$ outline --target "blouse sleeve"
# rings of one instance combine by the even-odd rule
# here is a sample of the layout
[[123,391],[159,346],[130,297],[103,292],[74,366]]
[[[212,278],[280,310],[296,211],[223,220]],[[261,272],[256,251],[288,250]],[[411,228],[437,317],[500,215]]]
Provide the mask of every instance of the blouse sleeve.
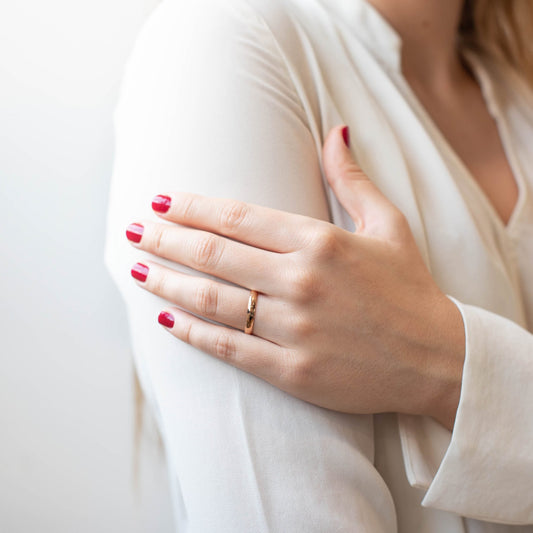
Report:
[[462,313],[466,334],[466,354],[461,395],[454,428],[449,446],[423,500],[423,505],[434,507],[482,520],[512,524],[533,524],[533,335],[513,322],[481,308],[461,303],[452,298]]
[[[193,533],[211,531],[230,533],[281,531],[366,531],[374,533],[392,533],[396,529],[394,505],[387,487],[373,465],[374,451],[372,417],[331,412],[294,398],[252,376],[212,358],[171,336],[157,322],[157,315],[167,303],[136,285],[129,275],[130,267],[148,255],[129,245],[124,234],[126,226],[139,218],[158,220],[149,206],[153,195],[178,190],[239,199],[327,220],[328,208],[317,151],[317,139],[311,134],[307,117],[284,60],[283,53],[265,23],[244,0],[164,1],[145,24],[128,63],[115,116],[116,151],[108,214],[105,262],[123,296],[128,315],[134,356],[143,385],[158,418],[165,446],[178,527]],[[152,259],[176,269],[185,269],[156,257]]]

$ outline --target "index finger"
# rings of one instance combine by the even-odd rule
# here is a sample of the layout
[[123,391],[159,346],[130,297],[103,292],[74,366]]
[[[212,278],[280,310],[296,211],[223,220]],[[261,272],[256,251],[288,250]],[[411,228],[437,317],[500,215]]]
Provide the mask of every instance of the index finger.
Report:
[[304,229],[310,225],[313,219],[308,217],[236,200],[213,198],[186,192],[174,192],[155,196],[152,202],[152,207],[157,214],[165,219],[179,224],[209,231],[265,250],[282,253],[298,250],[306,239]]

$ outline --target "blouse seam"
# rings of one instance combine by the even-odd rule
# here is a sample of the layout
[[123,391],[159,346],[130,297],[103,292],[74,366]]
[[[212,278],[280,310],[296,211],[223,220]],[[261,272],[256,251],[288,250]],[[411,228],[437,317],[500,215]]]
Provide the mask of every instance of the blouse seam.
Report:
[[[258,13],[250,4],[247,0],[245,0],[248,7],[254,16],[263,26],[267,31],[272,41],[289,79],[290,80],[292,89],[296,97],[299,108],[303,115],[308,119],[308,116],[295,80],[295,77],[290,66],[290,63],[272,29],[262,14]],[[307,120],[306,126],[310,128],[309,122]]]

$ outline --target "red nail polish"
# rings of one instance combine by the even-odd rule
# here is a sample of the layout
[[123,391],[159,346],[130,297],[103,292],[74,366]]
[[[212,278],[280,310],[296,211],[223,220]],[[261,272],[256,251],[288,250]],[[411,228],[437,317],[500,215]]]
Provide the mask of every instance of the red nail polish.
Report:
[[164,311],[159,314],[158,318],[158,322],[162,325],[166,327],[171,328],[174,326],[174,317],[169,313]]
[[132,267],[131,271],[131,275],[136,279],[139,281],[144,282],[146,281],[149,270],[149,267],[141,263],[137,263]]
[[135,243],[139,243],[141,240],[143,234],[144,228],[142,225],[135,223],[129,225],[126,231],[126,235],[129,240]]
[[349,128],[350,127],[346,126],[342,129],[342,135],[345,143],[348,148],[350,147],[350,137]]
[[154,211],[162,213],[166,213],[169,209],[171,205],[171,198],[167,196],[163,195],[158,195],[153,198],[152,203],[152,207]]

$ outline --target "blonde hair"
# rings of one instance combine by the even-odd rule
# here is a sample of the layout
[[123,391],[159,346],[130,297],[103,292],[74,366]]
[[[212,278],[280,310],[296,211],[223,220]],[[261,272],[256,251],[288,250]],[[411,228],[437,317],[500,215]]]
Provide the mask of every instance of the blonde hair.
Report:
[[505,64],[510,67],[526,82],[529,87],[533,89],[533,43],[531,36],[533,29],[533,2],[529,0],[466,0],[465,3],[459,32],[464,44],[475,48],[482,52],[501,64]]

